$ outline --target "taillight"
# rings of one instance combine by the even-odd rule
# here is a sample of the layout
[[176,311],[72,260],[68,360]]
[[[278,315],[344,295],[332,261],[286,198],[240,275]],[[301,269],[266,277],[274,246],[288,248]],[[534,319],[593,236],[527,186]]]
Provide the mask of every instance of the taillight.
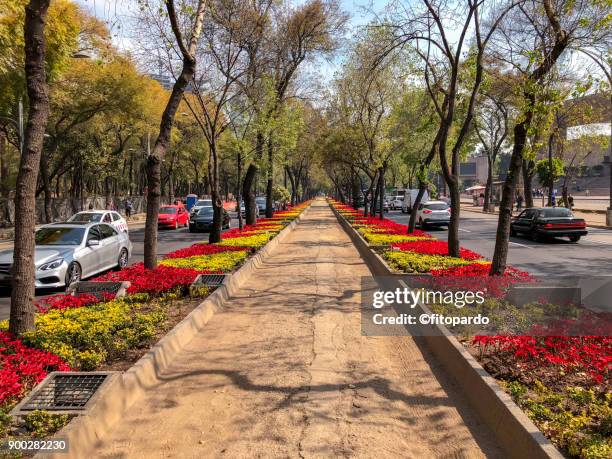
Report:
[[423,210],[424,215],[425,214],[429,214],[433,212],[432,211],[428,209],[427,209]]

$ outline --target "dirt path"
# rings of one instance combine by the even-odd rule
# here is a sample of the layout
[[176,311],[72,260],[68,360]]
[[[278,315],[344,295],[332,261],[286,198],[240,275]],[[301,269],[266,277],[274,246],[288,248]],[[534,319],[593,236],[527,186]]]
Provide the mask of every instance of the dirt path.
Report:
[[316,201],[300,224],[246,284],[242,295],[233,298],[224,311],[214,316],[202,332],[186,347],[164,375],[163,383],[149,390],[124,419],[100,444],[96,457],[156,458],[245,457],[417,457],[456,458],[500,456],[486,427],[481,425],[450,382],[445,380],[409,337],[364,337],[360,335],[360,276],[370,276],[369,271],[324,201]]

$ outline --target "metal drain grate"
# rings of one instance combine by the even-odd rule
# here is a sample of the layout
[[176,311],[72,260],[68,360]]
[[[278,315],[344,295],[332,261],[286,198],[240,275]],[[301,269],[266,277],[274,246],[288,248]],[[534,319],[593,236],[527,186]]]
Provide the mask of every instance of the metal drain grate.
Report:
[[57,412],[66,412],[81,413],[87,409],[87,405],[100,388],[114,372],[52,372],[14,409],[12,415],[26,414],[34,410],[45,410]]
[[199,276],[199,278],[195,281],[199,284],[210,287],[216,287],[221,286],[226,276],[225,274],[204,274]]

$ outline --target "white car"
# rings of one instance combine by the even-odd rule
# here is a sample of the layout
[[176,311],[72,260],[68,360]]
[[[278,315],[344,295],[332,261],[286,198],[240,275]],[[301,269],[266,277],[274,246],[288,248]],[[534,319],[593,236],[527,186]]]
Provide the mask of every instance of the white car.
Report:
[[190,215],[196,215],[201,208],[206,207],[213,207],[212,199],[199,199],[201,200],[197,200],[195,204],[191,207],[190,211]]
[[443,201],[425,201],[419,205],[417,212],[416,218],[419,225],[422,229],[428,226],[449,226],[450,223],[451,209],[447,203]]
[[118,213],[114,211],[102,210],[89,210],[80,212],[70,217],[66,222],[73,223],[105,223],[110,225],[115,228],[119,232],[128,232],[128,225],[126,220]]
[[390,206],[391,210],[397,210],[402,208],[403,200],[403,198],[401,197],[394,197],[390,202]]

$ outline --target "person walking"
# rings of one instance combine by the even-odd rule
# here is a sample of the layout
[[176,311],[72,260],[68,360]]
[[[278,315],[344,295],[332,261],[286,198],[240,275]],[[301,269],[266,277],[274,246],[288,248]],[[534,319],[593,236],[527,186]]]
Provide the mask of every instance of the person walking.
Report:
[[571,210],[573,210],[574,203],[574,199],[572,195],[570,194],[567,199],[569,208]]
[[522,195],[519,193],[518,195],[517,193],[516,201],[517,211],[520,211],[522,207],[523,199]]
[[551,199],[551,205],[552,207],[556,207],[556,190],[553,190],[552,196]]
[[130,218],[132,214],[133,206],[133,205],[130,199],[128,197],[125,202],[125,210],[126,218]]

